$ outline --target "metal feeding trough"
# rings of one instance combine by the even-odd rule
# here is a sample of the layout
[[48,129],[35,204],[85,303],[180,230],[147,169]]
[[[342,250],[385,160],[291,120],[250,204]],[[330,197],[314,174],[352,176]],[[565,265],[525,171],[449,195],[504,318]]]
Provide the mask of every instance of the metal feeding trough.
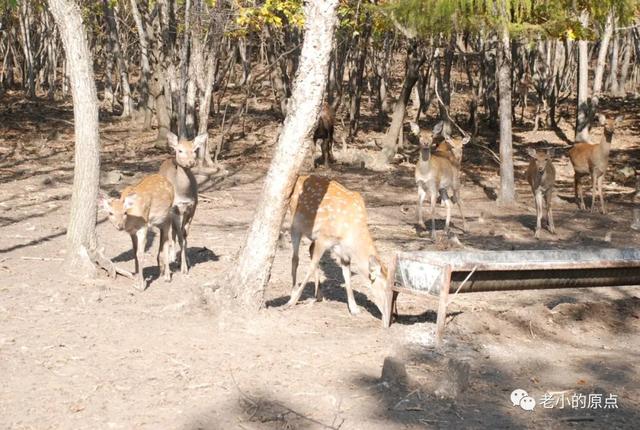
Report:
[[444,331],[447,305],[451,302],[450,294],[496,291],[565,288],[621,286],[640,285],[640,249],[600,249],[592,250],[465,251],[397,253],[389,278],[388,310],[383,317],[385,327],[389,327],[398,293],[408,293],[416,295],[439,296],[436,330],[436,342],[440,345]]

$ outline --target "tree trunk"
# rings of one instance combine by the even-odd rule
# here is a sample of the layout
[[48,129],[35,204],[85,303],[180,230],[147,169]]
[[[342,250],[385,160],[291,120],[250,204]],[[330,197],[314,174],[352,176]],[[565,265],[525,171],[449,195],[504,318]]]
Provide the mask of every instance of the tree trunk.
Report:
[[413,46],[408,49],[406,72],[401,94],[394,107],[392,115],[392,121],[383,140],[383,155],[388,162],[394,157],[397,152],[398,141],[402,132],[403,125],[406,111],[406,107],[410,98],[413,87],[417,81],[419,76],[419,70],[424,61],[424,57],[419,55],[417,47]]
[[280,228],[286,212],[286,206],[309,145],[309,135],[314,127],[319,113],[328,73],[328,68],[336,19],[337,0],[310,0],[304,4],[305,20],[305,35],[293,94],[289,103],[288,111],[263,188],[253,221],[239,255],[238,262],[232,270],[230,283],[233,295],[240,306],[249,310],[255,310],[262,307],[264,290],[269,280]]
[[151,126],[152,111],[151,107],[153,103],[150,98],[148,85],[151,77],[151,70],[149,60],[149,55],[147,35],[137,4],[137,0],[130,0],[131,4],[132,13],[136,26],[136,30],[138,34],[140,47],[142,72],[139,86],[139,90],[141,97],[140,104],[145,110],[145,116],[144,125],[145,129],[149,129]]
[[616,33],[613,38],[613,44],[612,44],[610,69],[609,82],[609,91],[613,94],[617,94],[619,91],[618,70],[619,58],[619,37]]
[[129,83],[128,64],[124,57],[125,54],[122,49],[120,25],[119,9],[117,7],[113,9],[115,28],[115,37],[116,35],[114,55],[119,69],[121,90],[122,94],[122,102],[123,110],[121,114],[122,119],[130,117],[133,109],[133,101],[131,95],[131,88]]
[[512,115],[511,62],[510,37],[507,27],[503,26],[501,29],[501,38],[498,51],[498,74],[497,78],[499,90],[500,150],[500,189],[498,197],[499,203],[503,205],[510,205],[515,203],[515,189],[513,159],[512,134]]
[[[589,61],[588,54],[588,40],[578,40],[578,83],[577,106],[577,113],[575,131],[575,142],[586,142],[590,141],[590,137],[589,133],[591,110],[589,100],[588,75],[588,65]],[[580,20],[582,25],[586,27],[588,23],[588,12],[581,13]]]
[[[208,121],[210,113],[210,109],[216,68],[215,65],[215,56],[213,52],[210,51],[206,66],[206,73],[204,87],[199,103],[198,126],[198,135],[208,132]],[[211,158],[211,151],[209,142],[206,142],[199,153],[199,165],[212,166],[213,162]]]
[[598,98],[602,89],[604,70],[606,63],[608,49],[610,40],[613,33],[614,21],[614,13],[612,10],[607,16],[600,43],[596,67],[594,75],[593,90],[593,101],[595,101],[594,106],[597,106]]
[[36,96],[35,83],[35,75],[33,51],[31,40],[31,26],[32,22],[31,17],[32,10],[29,1],[22,1],[21,4],[19,20],[26,69],[23,75],[23,87],[25,87],[27,91],[27,97],[31,98]]
[[626,93],[627,81],[628,81],[629,69],[631,65],[631,55],[632,51],[630,38],[626,36],[625,43],[623,49],[623,61],[621,66],[620,79],[618,91],[614,96],[624,97]]
[[76,274],[82,276],[95,276],[95,268],[88,256],[88,252],[96,248],[97,240],[95,231],[97,216],[97,199],[99,184],[100,158],[100,144],[98,122],[98,102],[93,71],[93,62],[82,20],[80,8],[71,0],[48,0],[51,12],[58,26],[67,59],[67,69],[70,80],[74,105],[75,163],[70,218],[67,234],[67,252],[66,259],[67,265]]

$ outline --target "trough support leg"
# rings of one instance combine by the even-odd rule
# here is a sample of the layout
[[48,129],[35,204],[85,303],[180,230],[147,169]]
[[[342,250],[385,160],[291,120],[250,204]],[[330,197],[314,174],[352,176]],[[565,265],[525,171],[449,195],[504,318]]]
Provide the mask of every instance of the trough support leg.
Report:
[[443,282],[441,286],[439,297],[439,302],[436,325],[436,347],[441,347],[445,328],[446,316],[451,277],[451,269],[449,265],[445,269]]

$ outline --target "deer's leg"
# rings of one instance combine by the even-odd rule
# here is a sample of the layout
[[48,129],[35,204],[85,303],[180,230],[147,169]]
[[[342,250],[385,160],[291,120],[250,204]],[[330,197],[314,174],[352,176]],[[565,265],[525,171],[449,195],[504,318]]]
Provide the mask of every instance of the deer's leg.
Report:
[[137,274],[140,270],[138,258],[138,241],[137,236],[136,234],[132,234],[130,235],[132,242],[132,246],[134,257],[134,268],[135,266],[134,274]]
[[603,194],[603,188],[604,174],[598,178],[598,190],[600,198],[602,213],[605,214],[607,213],[606,210],[605,200]]
[[598,179],[595,173],[596,172],[592,173],[592,195],[591,210],[592,214],[595,210],[595,206],[598,194],[597,187],[598,183]]
[[575,174],[574,177],[574,190],[576,202],[579,207],[579,209],[584,210],[586,210],[586,206],[584,202],[584,198],[583,194],[582,185],[580,181],[582,177],[581,175]]
[[454,193],[455,202],[459,209],[462,220],[462,230],[466,232],[467,228],[466,224],[466,220],[463,212],[461,199],[460,194],[460,189],[456,189],[455,188]]
[[431,190],[430,195],[431,212],[432,230],[432,238],[435,242],[436,238],[436,234],[435,229],[436,228],[435,221],[435,217],[436,203],[437,199],[436,192],[435,190]]
[[328,138],[324,138],[321,145],[323,160],[324,165],[327,169],[329,167],[330,157],[330,143]]
[[331,163],[335,163],[336,162],[335,158],[333,154],[333,149],[332,151],[334,140],[333,131],[332,129],[329,133],[328,140],[329,158]]
[[292,278],[292,287],[294,290],[296,286],[297,270],[299,262],[299,248],[301,240],[301,235],[296,231],[291,230],[292,249],[293,247],[292,264],[291,272]]
[[318,167],[317,158],[317,151],[318,143],[317,139],[314,139],[313,142],[312,160],[313,164],[313,168],[315,169]]
[[[315,289],[314,293],[315,299],[316,302],[322,301],[322,295],[319,288],[320,284],[319,279],[319,271],[317,267],[314,273],[314,281]],[[309,248],[309,252],[310,258],[313,258],[313,256],[315,245],[315,241],[313,241],[310,246]]]
[[422,211],[423,206],[425,197],[426,197],[426,193],[422,185],[419,182],[418,187],[418,199],[416,211],[417,213],[418,225],[421,230],[424,226],[424,223]]
[[351,276],[350,263],[342,261],[341,264],[342,271],[345,282],[345,288],[347,293],[348,307],[351,314],[355,315],[361,312],[360,311],[356,303],[351,285]]
[[444,190],[440,190],[440,193],[441,199],[444,203],[446,207],[445,229],[445,232],[448,233],[449,231],[450,222],[451,216],[451,201],[449,197],[448,198],[447,190],[443,189]]
[[285,306],[288,308],[296,304],[299,299],[306,284],[311,276],[317,269],[319,262],[327,247],[324,243],[316,242],[314,248],[314,252],[311,261],[310,267],[303,281],[299,286],[295,285],[293,287],[290,299]]
[[534,196],[536,207],[536,221],[535,238],[539,240],[540,232],[542,228],[541,223],[543,212],[543,197],[541,191],[536,191]]
[[[157,258],[160,276],[163,276],[165,282],[169,282],[171,279],[171,272],[169,266],[169,239],[168,241],[172,221],[168,220],[165,224],[160,227],[160,241]],[[161,263],[160,259],[161,254],[163,258]]]
[[147,233],[147,227],[145,226],[138,230],[135,234],[137,236],[138,246],[136,252],[136,264],[139,268],[136,284],[136,288],[142,291],[146,290],[146,282],[143,274],[144,268],[144,262],[145,248]]
[[547,218],[547,222],[549,231],[553,234],[555,234],[555,229],[553,217],[552,207],[552,203],[553,193],[549,190],[545,195],[545,199]]
[[189,268],[189,263],[187,253],[188,248],[187,243],[187,238],[191,222],[193,216],[193,212],[189,208],[181,218],[180,223],[180,227],[179,231],[182,238],[179,237],[181,250],[181,273],[188,274]]

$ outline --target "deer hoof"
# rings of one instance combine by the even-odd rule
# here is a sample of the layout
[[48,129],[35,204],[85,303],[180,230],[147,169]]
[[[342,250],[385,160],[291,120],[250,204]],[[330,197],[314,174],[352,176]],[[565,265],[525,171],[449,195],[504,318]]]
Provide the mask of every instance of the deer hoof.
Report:
[[354,307],[349,307],[349,312],[354,316],[360,314],[361,311],[360,310],[357,305],[352,306]]

